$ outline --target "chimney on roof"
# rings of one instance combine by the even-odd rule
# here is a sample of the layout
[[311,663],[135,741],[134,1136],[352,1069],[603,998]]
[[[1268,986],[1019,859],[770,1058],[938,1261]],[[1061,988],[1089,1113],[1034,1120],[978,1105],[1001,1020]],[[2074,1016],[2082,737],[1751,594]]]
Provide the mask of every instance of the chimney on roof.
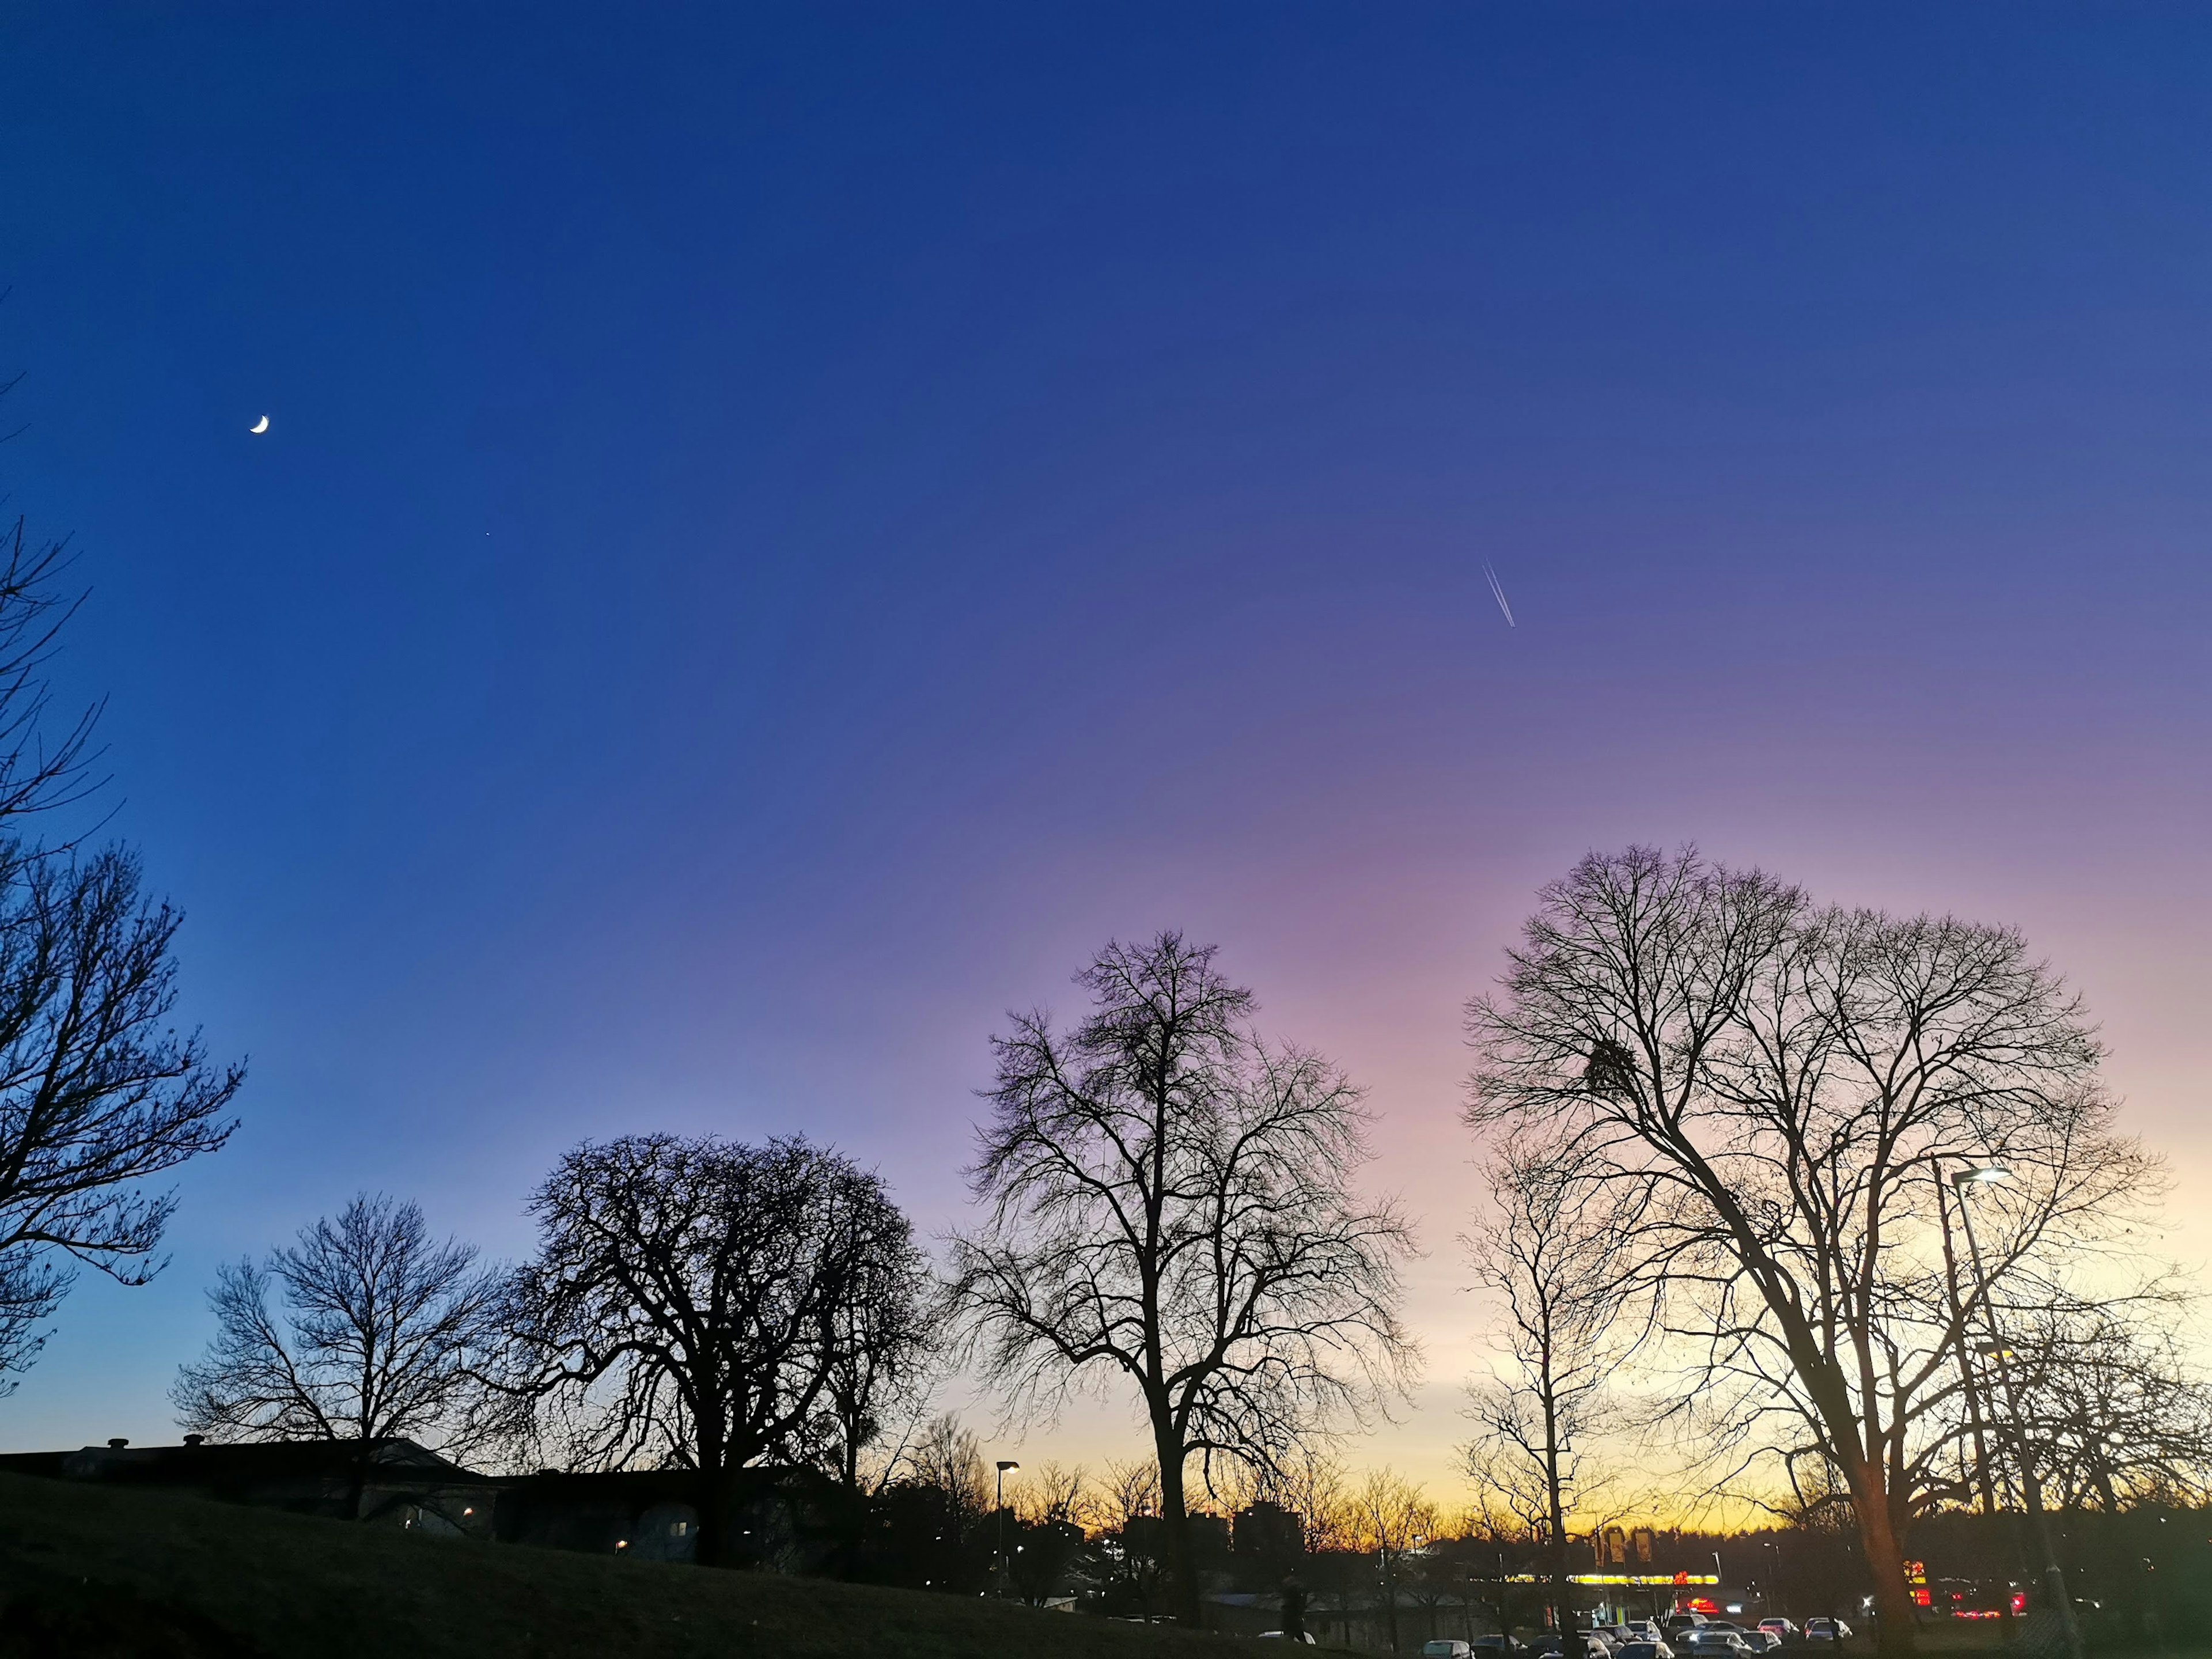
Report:
[[206,1437],[203,1433],[191,1433],[183,1436],[183,1444],[188,1448],[196,1448],[204,1444]]
[[119,1449],[126,1448],[130,1443],[126,1437],[111,1437],[106,1443],[110,1449]]

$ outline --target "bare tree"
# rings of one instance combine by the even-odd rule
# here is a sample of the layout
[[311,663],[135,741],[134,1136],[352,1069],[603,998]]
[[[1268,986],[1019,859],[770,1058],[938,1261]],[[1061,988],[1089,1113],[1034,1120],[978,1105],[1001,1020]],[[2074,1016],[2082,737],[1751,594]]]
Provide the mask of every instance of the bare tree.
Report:
[[[1980,1322],[1989,1282],[2067,1294],[2068,1275],[2135,1211],[2154,1172],[2140,1148],[2117,1135],[2094,1077],[2100,1052],[2078,1004],[2012,932],[1956,921],[1816,908],[1802,893],[1765,875],[1710,867],[1694,854],[1634,850],[1588,860],[1545,892],[1498,993],[1470,1004],[1470,1030],[1481,1057],[1468,1117],[1476,1128],[1531,1125],[1553,1139],[1563,1177],[1629,1195],[1634,1273],[1676,1350],[1697,1355],[1683,1409],[1745,1451],[1833,1468],[1847,1486],[1875,1585],[1884,1651],[1909,1654],[1915,1640],[1900,1543],[1917,1504],[1945,1481],[1961,1418],[1956,1358],[1962,1318]],[[1983,1216],[1990,1275],[1957,1304],[1947,1295],[1935,1194],[1950,1174],[2002,1164],[2009,1178]]]
[[[896,1470],[903,1448],[921,1425],[941,1341],[944,1309],[940,1286],[933,1279],[908,1230],[900,1239],[884,1238],[880,1248],[863,1252],[854,1266],[854,1280],[831,1314],[824,1349],[824,1379],[821,1407],[805,1436],[815,1449],[816,1460],[847,1488],[860,1490],[871,1468],[878,1484]],[[893,1229],[906,1229],[905,1217],[897,1215]]]
[[1467,1239],[1478,1280],[1499,1313],[1500,1370],[1469,1385],[1469,1413],[1477,1431],[1462,1453],[1466,1471],[1482,1493],[1494,1496],[1516,1519],[1544,1539],[1554,1628],[1568,1631],[1569,1518],[1617,1480],[1618,1460],[1595,1457],[1597,1437],[1622,1425],[1610,1386],[1634,1344],[1623,1315],[1623,1235],[1602,1189],[1571,1180],[1556,1147],[1526,1139],[1506,1142],[1489,1158],[1485,1175],[1495,1206],[1487,1224]]
[[1353,1548],[1358,1529],[1352,1494],[1343,1465],[1336,1457],[1308,1446],[1277,1470],[1273,1483],[1275,1501],[1300,1518],[1303,1552],[1309,1556]]
[[335,1220],[321,1218],[258,1265],[247,1259],[222,1268],[210,1298],[218,1329],[204,1359],[184,1367],[171,1394],[183,1425],[220,1441],[350,1441],[356,1447],[349,1515],[360,1515],[363,1485],[381,1447],[403,1437],[462,1458],[484,1430],[475,1372],[499,1339],[497,1276],[479,1266],[474,1247],[431,1239],[418,1206],[364,1194],[351,1201]]
[[1167,1574],[1158,1547],[1161,1510],[1158,1465],[1148,1459],[1109,1464],[1105,1489],[1097,1513],[1100,1526],[1111,1535],[1109,1559],[1111,1571],[1148,1619],[1157,1604]]
[[0,839],[0,1372],[26,1368],[43,1340],[38,1328],[57,1307],[73,1279],[69,1262],[86,1263],[125,1284],[144,1284],[164,1265],[156,1254],[175,1201],[170,1194],[148,1194],[142,1184],[224,1144],[233,1126],[222,1115],[243,1079],[243,1068],[210,1066],[198,1036],[179,1036],[165,1024],[176,997],[170,947],[181,918],[167,906],[142,897],[136,858],[113,848],[81,858],[47,855]]
[[1200,1621],[1198,1590],[1187,1522],[1186,1465],[1194,1454],[1273,1467],[1333,1421],[1357,1413],[1400,1384],[1413,1347],[1399,1323],[1397,1263],[1412,1249],[1409,1230],[1391,1206],[1364,1204],[1349,1182],[1368,1155],[1360,1095],[1334,1066],[1311,1052],[1266,1042],[1247,1026],[1255,999],[1213,968],[1214,951],[1167,932],[1142,947],[1110,944],[1078,978],[1094,1004],[1082,1025],[1063,1034],[1040,1012],[1016,1017],[1012,1034],[994,1040],[999,1073],[972,1184],[990,1213],[982,1229],[957,1241],[957,1297],[981,1337],[987,1369],[1020,1398],[1051,1398],[1103,1371],[1123,1376],[1139,1395],[1154,1442],[1174,1613],[1185,1624]]
[[[2008,1407],[2018,1412],[2027,1435],[2041,1450],[2038,1468],[2053,1504],[2061,1510],[2098,1510],[2111,1514],[2139,1504],[2199,1509],[2212,1494],[2212,1394],[2175,1326],[2148,1317],[2121,1317],[2142,1311],[2138,1301],[2120,1310],[2098,1304],[2004,1306],[1999,1313],[2007,1372],[2014,1384]],[[2158,1300],[2175,1312],[2189,1300],[2178,1286],[2152,1286]],[[2010,1486],[2001,1470],[1997,1484]]]
[[1044,1461],[1017,1488],[1016,1511],[1025,1524],[1040,1525],[1063,1522],[1086,1528],[1097,1507],[1085,1469],[1080,1465],[1067,1466]]
[[1135,1459],[1109,1463],[1103,1511],[1107,1524],[1118,1529],[1134,1518],[1157,1518],[1160,1513],[1159,1485],[1157,1466],[1149,1460]]
[[581,1146],[566,1156],[532,1202],[540,1231],[539,1255],[512,1280],[507,1314],[514,1350],[508,1387],[536,1398],[571,1464],[609,1468],[645,1460],[697,1473],[701,1561],[717,1565],[729,1559],[728,1513],[733,1471],[770,1459],[803,1457],[854,1341],[906,1323],[855,1307],[868,1298],[920,1296],[927,1278],[907,1222],[877,1178],[840,1155],[793,1138],[756,1146],[655,1133]]
[[223,1145],[233,1127],[223,1115],[244,1078],[242,1067],[210,1066],[198,1034],[180,1035],[165,1024],[175,999],[172,946],[181,917],[142,892],[140,864],[126,848],[86,851],[79,836],[50,848],[18,831],[15,821],[78,804],[100,785],[88,772],[98,705],[57,726],[45,672],[62,629],[82,599],[61,589],[71,557],[62,542],[31,540],[21,517],[0,536],[0,1394],[32,1362],[80,1264],[131,1285],[148,1282],[164,1265],[157,1252],[175,1200],[143,1185]]
[[85,800],[105,781],[88,775],[95,757],[90,745],[102,708],[95,703],[50,736],[51,689],[44,676],[58,645],[60,632],[82,603],[83,595],[61,590],[74,558],[64,540],[33,540],[21,515],[0,535],[0,819],[56,811]]
[[1497,1491],[1479,1486],[1475,1502],[1453,1520],[1448,1553],[1455,1559],[1472,1610],[1479,1606],[1498,1633],[1507,1635],[1542,1620],[1549,1587],[1540,1577],[1547,1559],[1547,1542],[1540,1523],[1526,1521],[1502,1503]]
[[1024,1601],[1039,1606],[1063,1592],[1070,1571],[1087,1540],[1091,1521],[1098,1508],[1084,1468],[1046,1461],[1026,1473],[1013,1494],[1012,1509],[1019,1525],[1018,1543],[1006,1566]]
[[1438,1511],[1419,1487],[1387,1467],[1367,1474],[1352,1501],[1358,1547],[1376,1558],[1379,1597],[1383,1613],[1389,1650],[1395,1654],[1400,1648],[1399,1601],[1404,1557],[1425,1547],[1439,1533]]
[[988,1465],[976,1435],[963,1426],[957,1416],[947,1413],[933,1419],[926,1426],[909,1461],[915,1482],[939,1494],[943,1502],[950,1540],[956,1549],[964,1545],[993,1511],[994,1496]]

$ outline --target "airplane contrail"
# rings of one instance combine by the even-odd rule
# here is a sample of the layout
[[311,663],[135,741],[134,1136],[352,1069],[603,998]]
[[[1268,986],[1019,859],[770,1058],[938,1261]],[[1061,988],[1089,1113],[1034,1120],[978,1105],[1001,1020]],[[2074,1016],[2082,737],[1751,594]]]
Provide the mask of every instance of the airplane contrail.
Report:
[[1482,568],[1492,592],[1509,627],[1518,628],[1498,578],[1491,564],[1486,560]]

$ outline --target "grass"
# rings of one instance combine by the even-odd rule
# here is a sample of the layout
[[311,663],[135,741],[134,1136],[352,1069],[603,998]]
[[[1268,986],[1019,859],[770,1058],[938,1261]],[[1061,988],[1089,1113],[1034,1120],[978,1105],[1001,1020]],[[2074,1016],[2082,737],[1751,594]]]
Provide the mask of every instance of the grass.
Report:
[[1004,1603],[761,1574],[719,1571],[418,1534],[236,1506],[176,1494],[0,1475],[0,1656],[68,1654],[77,1659],[273,1659],[406,1655],[412,1659],[676,1659],[679,1656],[933,1659],[987,1655],[1012,1659],[1215,1659],[1261,1649],[1232,1638],[1035,1610]]

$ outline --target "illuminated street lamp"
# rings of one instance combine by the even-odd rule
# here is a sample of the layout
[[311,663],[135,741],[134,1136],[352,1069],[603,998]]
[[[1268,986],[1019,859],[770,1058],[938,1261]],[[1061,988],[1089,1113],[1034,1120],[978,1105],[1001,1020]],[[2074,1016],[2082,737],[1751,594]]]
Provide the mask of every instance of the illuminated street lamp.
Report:
[[1982,1309],[1987,1336],[1976,1350],[1993,1361],[2011,1418],[2008,1426],[2021,1477],[2024,1507],[2037,1553],[2042,1556],[2045,1589],[2057,1617],[2069,1659],[2083,1659],[2084,1650],[2071,1600],[2043,1510],[2040,1484],[2023,1431],[2018,1389],[2008,1362],[2012,1353],[1997,1328],[1994,1306],[1972,1215],[1971,1192],[1976,1188],[2005,1182],[2012,1172],[2001,1164],[1990,1162],[1966,1166],[1951,1175],[1973,1271],[1975,1298]]
[[1021,1468],[1018,1462],[1011,1460],[996,1461],[997,1483],[996,1504],[999,1538],[998,1555],[1002,1571],[1006,1563],[1006,1518],[1004,1500],[1004,1483],[1006,1473]]

